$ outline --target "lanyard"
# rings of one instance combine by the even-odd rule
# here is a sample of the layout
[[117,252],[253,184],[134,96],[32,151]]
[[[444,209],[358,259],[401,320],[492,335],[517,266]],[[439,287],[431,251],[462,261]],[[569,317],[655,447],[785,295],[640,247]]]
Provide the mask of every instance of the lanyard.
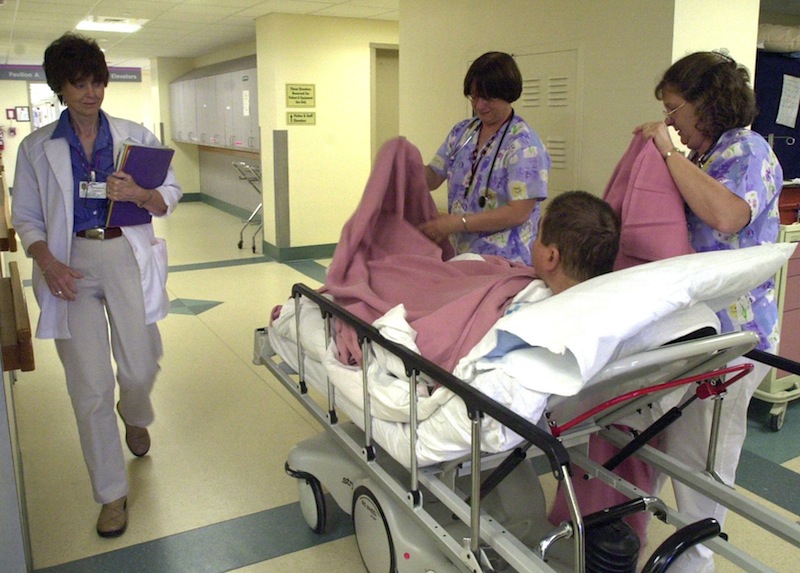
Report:
[[[511,115],[506,122],[501,136],[497,144],[491,164],[485,182],[484,190],[478,199],[478,204],[480,208],[484,208],[486,204],[486,195],[489,186],[490,180],[500,149],[505,138],[511,123],[514,117],[513,109]],[[475,155],[473,159],[470,181],[464,192],[464,198],[468,196],[472,188],[477,170],[479,164],[488,152],[489,146],[493,145],[496,134],[496,132],[483,148],[479,154],[476,146]]]

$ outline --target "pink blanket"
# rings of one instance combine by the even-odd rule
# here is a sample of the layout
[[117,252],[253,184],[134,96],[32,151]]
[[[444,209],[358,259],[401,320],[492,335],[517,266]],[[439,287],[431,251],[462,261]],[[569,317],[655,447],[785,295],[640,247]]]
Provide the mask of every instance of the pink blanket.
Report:
[[[484,257],[485,260],[446,261],[454,254],[449,243],[435,244],[417,229],[417,225],[439,215],[424,179],[424,167],[419,150],[402,137],[386,142],[379,152],[359,206],[345,225],[328,271],[324,291],[332,295],[336,303],[370,324],[400,303],[406,307],[408,323],[417,331],[416,343],[422,355],[449,371],[481,338],[502,315],[509,301],[536,277],[532,268],[497,257]],[[361,355],[359,346],[352,330],[341,328],[337,322],[337,350],[343,363],[360,363]]]
[[615,271],[639,264],[695,252],[690,245],[683,200],[662,157],[653,143],[637,133],[619,162],[605,190],[604,198],[622,218],[622,224],[619,253],[615,265]]

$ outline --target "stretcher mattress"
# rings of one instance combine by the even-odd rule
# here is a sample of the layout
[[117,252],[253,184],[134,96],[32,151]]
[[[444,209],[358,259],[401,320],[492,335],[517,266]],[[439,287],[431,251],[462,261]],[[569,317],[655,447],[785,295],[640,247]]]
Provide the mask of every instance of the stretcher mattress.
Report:
[[[552,297],[542,282],[535,280],[515,297],[508,312],[454,368],[455,375],[530,421],[539,422],[551,396],[578,396],[581,390],[595,383],[613,383],[615,363],[624,357],[653,348],[705,326],[719,327],[714,312],[730,304],[773,275],[787,261],[795,245],[777,244],[723,252],[693,254],[642,265],[598,277]],[[377,349],[368,366],[368,384],[371,400],[372,428],[374,440],[401,464],[410,465],[409,383],[399,361]],[[327,379],[336,387],[336,407],[363,428],[363,385],[361,368],[340,363],[336,356],[335,343],[326,344],[322,319],[316,305],[300,299],[300,339],[304,349],[306,382],[324,393]],[[445,388],[432,389],[424,379],[417,383],[418,417],[416,452],[420,466],[459,458],[470,451],[471,427],[463,401]],[[297,369],[295,304],[286,303],[268,331],[271,346],[291,368]],[[414,331],[404,321],[402,304],[373,323],[384,337],[414,349]],[[482,421],[481,449],[486,452],[500,452],[516,446],[521,438],[489,418]]]

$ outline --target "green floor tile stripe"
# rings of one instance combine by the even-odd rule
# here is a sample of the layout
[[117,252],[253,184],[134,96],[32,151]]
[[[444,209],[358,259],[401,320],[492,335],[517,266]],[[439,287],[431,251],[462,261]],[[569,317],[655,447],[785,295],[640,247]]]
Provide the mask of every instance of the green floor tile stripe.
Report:
[[788,404],[782,429],[777,432],[772,431],[769,427],[770,417],[770,409],[772,405],[757,399],[753,399],[750,404],[748,415],[748,423],[747,434],[744,449],[757,454],[777,464],[782,464],[800,456],[800,441],[796,438],[800,433],[800,402],[795,401]]
[[185,573],[190,572],[221,573],[247,566],[342,538],[353,534],[352,523],[348,515],[341,511],[330,497],[326,495],[326,507],[328,515],[326,531],[321,535],[314,534],[303,520],[298,502],[167,537],[51,567],[36,569],[35,573],[146,573]]
[[168,269],[169,273],[191,271],[213,269],[227,267],[231,267],[265,263],[266,262],[274,262],[274,259],[264,255],[259,255],[252,258],[242,259],[235,259],[219,261],[213,261],[202,263],[197,263],[178,265],[171,265]]
[[800,515],[800,498],[797,494],[800,490],[800,475],[786,468],[745,449],[742,453],[737,471],[736,485],[758,495],[771,502],[795,514]]

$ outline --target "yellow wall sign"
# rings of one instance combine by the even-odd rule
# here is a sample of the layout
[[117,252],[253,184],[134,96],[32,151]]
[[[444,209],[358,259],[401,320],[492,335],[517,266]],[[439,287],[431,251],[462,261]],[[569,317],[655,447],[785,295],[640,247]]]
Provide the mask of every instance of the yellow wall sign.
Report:
[[286,107],[305,108],[315,107],[315,84],[286,84]]
[[286,112],[287,121],[286,121],[288,125],[315,125],[316,121],[316,112],[305,112]]

